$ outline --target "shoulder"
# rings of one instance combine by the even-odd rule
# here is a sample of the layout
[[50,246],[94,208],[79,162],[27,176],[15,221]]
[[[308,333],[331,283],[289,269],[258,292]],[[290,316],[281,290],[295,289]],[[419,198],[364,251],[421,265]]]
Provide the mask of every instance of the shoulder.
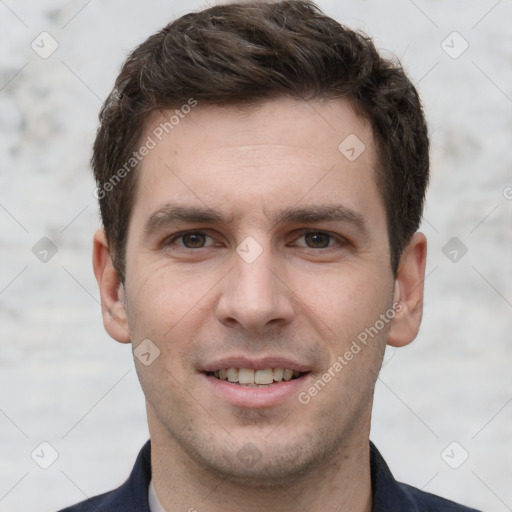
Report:
[[84,501],[61,510],[60,512],[97,512],[110,511],[117,510],[117,508],[114,509],[111,507],[116,505],[112,502],[114,498],[115,491],[111,491],[106,493],[90,498]]
[[410,485],[398,482],[398,485],[401,489],[411,500],[415,504],[417,512],[479,512],[478,510],[462,505],[441,497],[421,490]]
[[148,489],[151,478],[151,464],[150,459],[151,445],[149,440],[142,448],[138,455],[134,466],[129,477],[121,486],[114,490],[90,498],[77,504],[61,510],[61,512],[149,512],[148,495]]
[[372,487],[373,512],[395,512],[399,511],[408,512],[480,512],[475,509],[461,505],[449,500],[421,490],[410,485],[396,481],[382,456],[373,443],[370,440],[370,460]]

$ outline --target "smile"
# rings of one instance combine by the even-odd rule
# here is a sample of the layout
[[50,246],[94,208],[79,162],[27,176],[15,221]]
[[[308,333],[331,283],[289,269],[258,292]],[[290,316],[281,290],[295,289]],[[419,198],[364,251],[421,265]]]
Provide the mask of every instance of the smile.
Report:
[[292,369],[274,368],[259,369],[243,368],[237,368],[231,367],[229,368],[224,368],[212,372],[208,372],[208,375],[220,380],[247,387],[267,387],[282,381],[289,381],[300,377],[304,373]]

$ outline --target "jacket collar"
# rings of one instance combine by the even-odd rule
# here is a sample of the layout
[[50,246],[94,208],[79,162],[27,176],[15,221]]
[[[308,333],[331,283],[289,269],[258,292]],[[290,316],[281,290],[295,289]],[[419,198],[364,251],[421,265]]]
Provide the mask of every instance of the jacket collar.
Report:
[[[120,487],[111,493],[104,504],[109,512],[124,512],[131,510],[142,512],[150,512],[148,497],[148,491],[151,480],[151,442],[148,440],[139,453],[129,479]],[[370,461],[373,505],[372,512],[384,512],[400,510],[402,512],[417,512],[417,508],[412,498],[406,490],[395,480],[382,456],[373,443],[370,440]]]

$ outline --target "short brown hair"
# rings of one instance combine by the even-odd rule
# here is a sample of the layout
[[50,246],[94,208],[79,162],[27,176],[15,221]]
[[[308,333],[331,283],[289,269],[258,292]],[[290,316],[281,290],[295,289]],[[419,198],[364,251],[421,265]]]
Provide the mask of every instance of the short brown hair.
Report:
[[358,113],[370,121],[376,141],[380,162],[377,181],[386,209],[392,271],[396,273],[402,251],[420,224],[429,172],[429,142],[423,110],[416,90],[397,61],[381,57],[370,38],[363,34],[349,29],[327,16],[310,0],[286,0],[277,2],[257,1],[219,5],[180,17],[149,38],[133,51],[124,64],[115,84],[100,113],[100,125],[94,145],[92,161],[102,219],[115,267],[123,282],[128,225],[136,188],[137,173],[126,170],[126,165],[139,145],[148,116],[154,111],[179,108],[192,100],[205,105],[227,105],[253,103],[280,97],[290,97],[303,100],[348,98]]

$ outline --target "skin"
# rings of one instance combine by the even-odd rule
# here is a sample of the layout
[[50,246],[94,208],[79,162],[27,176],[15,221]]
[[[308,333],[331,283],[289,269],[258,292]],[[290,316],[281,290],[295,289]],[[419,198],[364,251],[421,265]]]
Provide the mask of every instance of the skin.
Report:
[[[153,483],[161,503],[167,510],[234,511],[331,510],[363,512],[372,510],[368,443],[374,387],[386,345],[403,346],[415,339],[421,319],[426,250],[425,236],[416,232],[403,254],[396,277],[390,266],[385,210],[375,179],[378,163],[371,128],[344,100],[306,102],[278,98],[249,108],[198,106],[145,157],[139,168],[139,180],[129,226],[124,287],[115,271],[103,230],[94,235],[94,269],[101,293],[105,329],[115,340],[135,347],[148,338],[160,349],[160,355],[149,367],[134,359],[145,397],[152,448]],[[201,370],[207,363],[232,355],[254,358],[273,356],[291,357],[307,366],[310,373],[301,379],[298,391],[307,391],[349,348],[357,336],[393,307],[393,303],[399,304],[393,319],[305,406],[294,393],[270,407],[236,406],[215,394]],[[147,233],[143,227],[153,213],[167,203],[207,207],[226,217],[225,221],[163,224]],[[349,220],[276,223],[276,214],[286,208],[338,204],[358,214],[365,228]],[[367,147],[352,163],[337,148],[349,134],[355,134]],[[249,236],[255,239],[263,252],[249,264],[235,250]],[[250,466],[242,463],[239,454],[249,443],[257,458]],[[174,239],[173,234],[199,229],[206,237]],[[166,116],[150,118],[143,141]],[[300,231],[305,228],[321,233],[305,236]]]

